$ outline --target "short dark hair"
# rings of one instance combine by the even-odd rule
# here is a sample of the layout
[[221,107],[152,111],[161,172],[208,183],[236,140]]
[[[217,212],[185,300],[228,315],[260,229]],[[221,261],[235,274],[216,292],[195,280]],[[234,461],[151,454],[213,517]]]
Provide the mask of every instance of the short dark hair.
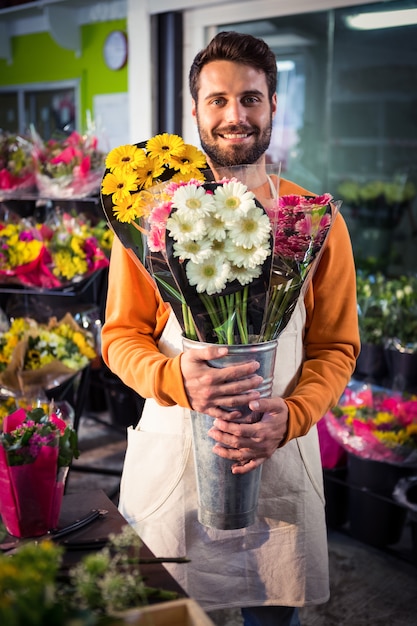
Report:
[[205,49],[201,50],[195,57],[190,69],[189,76],[189,86],[192,98],[197,102],[199,85],[199,77],[202,69],[207,63],[218,60],[226,60],[250,66],[265,73],[268,89],[269,97],[271,101],[276,90],[277,82],[277,68],[275,55],[266,43],[261,39],[248,34],[239,33],[232,31],[225,31],[217,34],[210,42]]

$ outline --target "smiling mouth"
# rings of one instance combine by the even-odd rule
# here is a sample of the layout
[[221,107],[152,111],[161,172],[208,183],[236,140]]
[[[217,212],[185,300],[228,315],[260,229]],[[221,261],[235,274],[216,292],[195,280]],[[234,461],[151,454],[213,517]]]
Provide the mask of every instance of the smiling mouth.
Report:
[[244,128],[240,127],[231,128],[223,130],[219,128],[216,132],[217,136],[225,140],[234,141],[239,141],[248,139],[252,137],[255,133],[254,128]]
[[228,133],[219,135],[225,139],[235,140],[238,139],[243,139],[247,138],[251,136],[251,133]]

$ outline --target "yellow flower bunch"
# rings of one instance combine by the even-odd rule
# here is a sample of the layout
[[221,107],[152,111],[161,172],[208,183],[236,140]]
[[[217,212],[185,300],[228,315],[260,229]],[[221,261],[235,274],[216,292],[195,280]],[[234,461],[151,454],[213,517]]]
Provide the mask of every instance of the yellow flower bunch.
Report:
[[38,258],[44,245],[40,238],[37,237],[36,229],[29,227],[28,229],[22,222],[16,223],[0,224],[0,270],[10,270],[33,261]]
[[136,219],[147,215],[150,196],[148,190],[162,181],[185,182],[193,179],[201,181],[205,179],[201,170],[207,167],[205,156],[198,148],[184,142],[182,138],[174,134],[163,133],[155,136],[143,144],[131,145],[123,145],[112,150],[106,158],[106,165],[107,171],[102,182],[102,194],[112,196],[113,210],[116,219],[121,222],[132,223]]
[[61,221],[55,229],[53,235],[48,243],[48,249],[52,258],[52,273],[62,282],[80,279],[103,267],[108,266],[108,259],[97,237],[96,232],[108,246],[112,239],[111,235],[104,237],[104,228],[93,228],[90,223],[81,216],[73,216],[65,212],[61,217]]
[[0,336],[0,372],[3,371],[11,360],[13,353],[18,343],[31,328],[33,328],[33,321],[23,318],[15,318],[11,323],[9,329]]
[[417,452],[417,395],[403,396],[394,393],[391,395],[383,390],[373,390],[365,384],[358,387],[347,388],[340,404],[327,413],[325,417],[331,435],[348,451],[363,457],[400,463],[406,460],[415,463]]
[[38,369],[58,360],[70,369],[77,370],[81,369],[87,365],[89,361],[95,358],[96,352],[91,342],[88,341],[86,336],[79,331],[75,331],[70,325],[63,323],[51,329],[46,329],[40,328],[37,334],[29,337],[28,342],[28,349],[25,355],[24,366],[24,370],[33,370]]
[[84,332],[74,323],[70,315],[60,322],[51,322],[47,325],[39,323],[32,319],[24,318],[15,318],[10,325],[9,329],[0,335],[0,372],[4,372],[11,363],[16,350],[21,348],[21,342],[26,342],[22,357],[23,371],[37,370],[51,363],[58,361],[72,370],[78,371],[84,367],[97,356],[93,337],[88,333]]

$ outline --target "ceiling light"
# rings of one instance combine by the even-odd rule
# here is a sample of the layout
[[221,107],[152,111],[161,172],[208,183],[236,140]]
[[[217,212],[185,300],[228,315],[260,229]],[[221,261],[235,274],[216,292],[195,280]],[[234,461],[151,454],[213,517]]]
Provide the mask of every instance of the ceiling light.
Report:
[[355,15],[350,15],[345,17],[346,24],[351,28],[361,30],[372,30],[417,24],[417,9],[406,9],[402,10],[364,13]]

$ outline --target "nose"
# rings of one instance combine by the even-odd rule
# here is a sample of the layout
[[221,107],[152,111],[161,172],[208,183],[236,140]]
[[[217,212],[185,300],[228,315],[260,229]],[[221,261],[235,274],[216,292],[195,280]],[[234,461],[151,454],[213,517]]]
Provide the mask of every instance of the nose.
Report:
[[246,121],[246,110],[244,106],[237,100],[229,100],[226,107],[225,114],[225,121],[229,124],[237,124],[242,123]]

